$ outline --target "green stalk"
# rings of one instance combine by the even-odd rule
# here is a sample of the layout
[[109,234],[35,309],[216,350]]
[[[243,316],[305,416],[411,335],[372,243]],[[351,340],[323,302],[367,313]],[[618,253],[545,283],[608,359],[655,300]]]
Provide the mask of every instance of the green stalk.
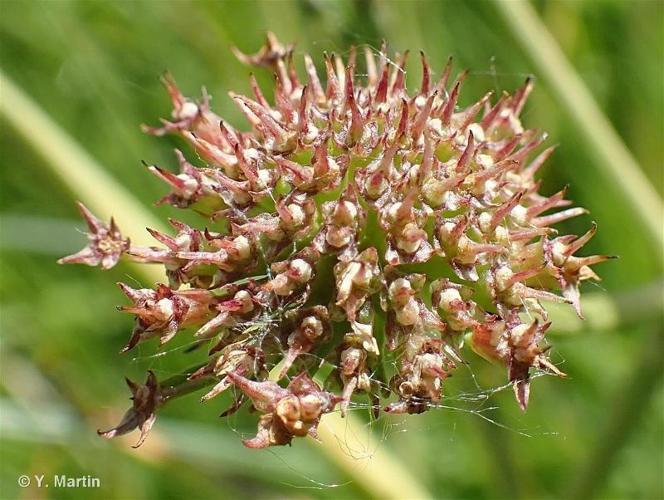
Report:
[[[73,193],[99,216],[108,219],[113,215],[125,234],[137,241],[137,236],[146,234],[145,227],[161,229],[162,225],[140,202],[119,183],[77,143],[45,113],[39,108],[37,104],[0,71],[0,81],[3,95],[0,101],[0,113],[45,160],[45,164]],[[341,468],[363,488],[376,498],[414,498],[423,499],[432,497],[391,452],[383,445],[377,445],[370,434],[363,446],[371,450],[371,455],[360,458],[351,455],[341,444],[367,432],[364,424],[356,417],[349,415],[343,420],[337,412],[324,417],[319,429],[322,440],[320,444],[307,440],[317,449],[327,456],[329,460]],[[164,278],[157,266],[136,265],[136,271],[146,279],[156,281]]]
[[592,95],[530,3],[525,0],[494,0],[495,5],[515,37],[554,93],[557,101],[561,104],[578,128],[596,159],[596,166],[616,187],[634,212],[634,218],[643,224],[656,251],[660,252],[664,245],[664,232],[662,228],[662,216],[664,212],[662,200],[595,101]]

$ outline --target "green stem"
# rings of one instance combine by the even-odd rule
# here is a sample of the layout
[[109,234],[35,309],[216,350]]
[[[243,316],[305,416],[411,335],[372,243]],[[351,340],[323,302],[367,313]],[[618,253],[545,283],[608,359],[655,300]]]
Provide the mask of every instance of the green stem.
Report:
[[634,220],[642,221],[655,248],[659,253],[664,245],[664,233],[661,222],[664,208],[660,197],[595,101],[592,95],[532,6],[526,0],[493,0],[514,35],[555,94],[558,101],[573,120],[597,159],[596,165],[616,187],[621,193],[634,212]]
[[218,380],[211,376],[206,376],[191,380],[187,379],[190,375],[206,364],[204,363],[192,367],[179,374],[162,381],[160,381],[161,393],[164,399],[164,402],[184,396],[215,383]]
[[[153,244],[145,228],[150,227],[164,231],[163,225],[130,193],[114,178],[28,96],[0,70],[0,85],[2,89],[2,99],[0,99],[0,112],[16,130],[43,158],[52,171],[67,187],[71,192],[97,215],[106,220],[113,216],[125,233],[131,236],[132,243],[145,244]],[[136,265],[146,279],[153,281],[163,280],[163,272],[156,266]]]

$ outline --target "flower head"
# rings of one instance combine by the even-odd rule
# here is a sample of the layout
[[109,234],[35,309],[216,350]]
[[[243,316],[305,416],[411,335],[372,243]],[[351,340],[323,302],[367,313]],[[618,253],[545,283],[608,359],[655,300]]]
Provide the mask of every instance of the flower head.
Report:
[[[309,54],[304,56],[306,81],[296,73],[292,50],[269,33],[265,46],[252,56],[233,50],[246,64],[268,68],[275,74],[274,100],[270,103],[252,76],[249,95],[229,94],[249,124],[242,131],[212,113],[206,91],[200,100],[187,99],[170,76],[163,77],[173,107],[170,119],[148,133],[177,135],[186,147],[176,151],[178,173],[152,165],[150,171],[167,184],[168,193],[160,202],[197,212],[206,222],[197,228],[172,220],[174,234],[149,229],[159,246],[131,248],[113,222],[106,227],[80,206],[90,228],[90,245],[79,254],[60,260],[112,267],[122,253],[136,261],[163,264],[170,284],[137,290],[120,285],[133,304],[120,308],[136,316],[134,331],[124,351],[158,336],[161,344],[192,331],[195,346],[210,343],[209,360],[187,378],[214,385],[202,399],[206,401],[234,386],[240,393],[228,414],[249,399],[261,415],[256,436],[244,444],[256,448],[290,443],[294,436],[314,435],[320,418],[340,404],[342,415],[349,411],[355,393],[368,391],[379,409],[377,388],[390,389],[394,398],[383,407],[387,413],[420,413],[441,403],[446,379],[463,360],[465,340],[478,354],[504,367],[522,410],[528,405],[532,370],[563,375],[547,356],[544,334],[550,326],[546,302],[570,303],[581,316],[579,283],[598,277],[591,268],[609,257],[576,255],[595,233],[595,225],[582,237],[558,235],[555,224],[588,211],[570,206],[565,190],[543,195],[535,176],[554,150],[540,150],[546,134],[525,127],[520,117],[535,83],[530,77],[513,93],[494,99],[490,92],[466,107],[459,100],[468,72],[453,75],[450,59],[436,82],[425,56],[421,53],[422,85],[412,93],[406,87],[407,52],[390,60],[384,45],[379,54],[365,49],[363,63],[354,48],[345,63],[339,56],[324,55],[324,80]],[[148,423],[160,398],[149,378],[149,389],[134,389],[136,409],[111,434]],[[336,373],[319,384],[311,378],[323,365],[335,367]],[[195,153],[205,165],[195,166],[184,158]]]

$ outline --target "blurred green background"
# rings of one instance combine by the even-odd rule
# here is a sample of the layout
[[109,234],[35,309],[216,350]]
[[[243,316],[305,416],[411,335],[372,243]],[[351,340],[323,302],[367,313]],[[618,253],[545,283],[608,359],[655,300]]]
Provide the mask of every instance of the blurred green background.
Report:
[[[406,419],[384,417],[362,430],[374,432],[380,452],[391,454],[407,476],[436,498],[664,498],[662,356],[661,285],[662,252],[621,193],[622,178],[610,175],[548,79],[539,74],[551,61],[530,59],[518,25],[506,23],[502,8],[494,2],[382,1],[120,1],[0,1],[0,62],[3,72],[77,143],[162,221],[177,211],[151,205],[166,189],[141,166],[140,160],[174,167],[174,138],[159,139],[141,134],[137,126],[167,115],[170,105],[157,77],[168,68],[187,95],[197,95],[204,84],[214,98],[213,109],[236,125],[244,123],[226,92],[248,92],[248,70],[232,57],[231,44],[249,53],[260,47],[267,29],[284,41],[297,41],[296,55],[308,51],[318,60],[324,50],[345,54],[351,44],[378,46],[384,37],[394,50],[425,50],[434,68],[441,69],[449,53],[470,72],[463,98],[467,104],[488,90],[513,90],[531,72],[539,81],[524,114],[525,124],[547,130],[558,149],[543,172],[543,192],[551,193],[570,183],[569,197],[592,212],[562,228],[580,235],[594,219],[601,229],[585,251],[620,255],[621,259],[597,268],[605,281],[584,286],[586,296],[616,297],[617,303],[577,333],[551,335],[554,359],[570,376],[568,380],[537,378],[528,412],[521,415],[510,390],[501,391],[482,404],[452,396],[444,408]],[[131,355],[116,354],[130,333],[131,319],[113,308],[124,301],[114,282],[145,279],[123,264],[108,272],[55,264],[56,259],[83,246],[74,200],[81,197],[68,189],[49,158],[38,152],[40,141],[51,140],[39,126],[27,119],[22,133],[2,113],[0,208],[2,375],[0,390],[0,498],[353,498],[377,496],[362,468],[348,471],[318,444],[299,439],[292,447],[253,452],[242,447],[239,436],[255,429],[255,417],[243,412],[228,420],[216,418],[228,401],[199,405],[194,394],[165,407],[145,448],[131,449],[134,439],[109,442],[96,438],[95,429],[109,427],[128,405],[123,375],[140,381],[149,367],[165,378],[199,359],[178,349],[163,358],[147,347]],[[661,197],[664,159],[664,3],[656,1],[605,1],[538,1],[531,4],[570,61]],[[19,489],[16,478],[22,474],[100,477],[101,489]],[[486,389],[502,385],[506,374],[496,367],[472,365],[477,382]],[[462,395],[477,392],[469,372],[460,373],[448,393]],[[419,68],[415,56],[407,80],[412,88],[419,84]],[[270,88],[270,74],[258,73],[264,91]],[[15,105],[1,88],[4,109]]]

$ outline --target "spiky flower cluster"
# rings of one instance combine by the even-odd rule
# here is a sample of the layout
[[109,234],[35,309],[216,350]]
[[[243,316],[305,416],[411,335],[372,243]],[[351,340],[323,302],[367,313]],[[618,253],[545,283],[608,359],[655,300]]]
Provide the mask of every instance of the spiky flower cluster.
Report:
[[[530,371],[539,369],[563,376],[547,357],[543,339],[550,324],[542,301],[571,303],[580,316],[579,282],[597,277],[589,266],[608,259],[604,256],[579,257],[574,254],[595,234],[595,225],[584,236],[558,236],[553,224],[587,212],[582,208],[568,208],[564,190],[550,196],[539,195],[535,175],[554,148],[535,154],[545,136],[523,127],[519,118],[533,84],[530,79],[512,95],[505,93],[492,104],[490,93],[468,107],[460,107],[458,99],[466,71],[450,83],[451,60],[435,83],[423,53],[421,88],[410,96],[405,85],[407,53],[389,60],[384,46],[377,57],[365,49],[364,76],[356,75],[356,51],[352,49],[346,65],[339,57],[325,55],[326,84],[322,84],[311,57],[304,55],[307,83],[301,82],[294,67],[292,47],[283,46],[270,34],[264,47],[255,55],[236,54],[245,63],[269,68],[276,74],[273,104],[266,99],[252,75],[252,97],[229,94],[252,126],[249,132],[237,130],[212,112],[206,92],[199,102],[184,97],[169,75],[163,79],[173,104],[172,118],[157,128],[144,127],[150,134],[178,134],[206,166],[193,166],[178,149],[179,174],[154,165],[148,169],[168,184],[172,191],[159,202],[194,210],[209,221],[203,230],[172,219],[173,235],[148,229],[160,246],[132,247],[112,221],[108,227],[80,205],[90,229],[90,244],[78,254],[61,260],[110,268],[122,254],[137,261],[164,265],[169,282],[148,290],[119,285],[132,304],[121,308],[137,318],[124,352],[156,336],[162,345],[189,328],[197,344],[210,343],[209,362],[189,375],[189,382],[204,380],[214,387],[202,398],[207,401],[233,386],[239,390],[232,412],[248,397],[261,414],[257,436],[243,443],[256,448],[290,443],[294,436],[314,435],[321,416],[338,406],[344,415],[357,392],[373,397],[386,386],[397,396],[383,410],[392,413],[421,413],[441,400],[445,379],[460,362],[464,339],[480,355],[506,367],[521,408],[528,406]],[[145,435],[168,390],[151,373],[145,386],[130,383],[135,403],[120,426],[103,434],[110,437],[139,427]],[[321,376],[321,358],[336,369]]]

